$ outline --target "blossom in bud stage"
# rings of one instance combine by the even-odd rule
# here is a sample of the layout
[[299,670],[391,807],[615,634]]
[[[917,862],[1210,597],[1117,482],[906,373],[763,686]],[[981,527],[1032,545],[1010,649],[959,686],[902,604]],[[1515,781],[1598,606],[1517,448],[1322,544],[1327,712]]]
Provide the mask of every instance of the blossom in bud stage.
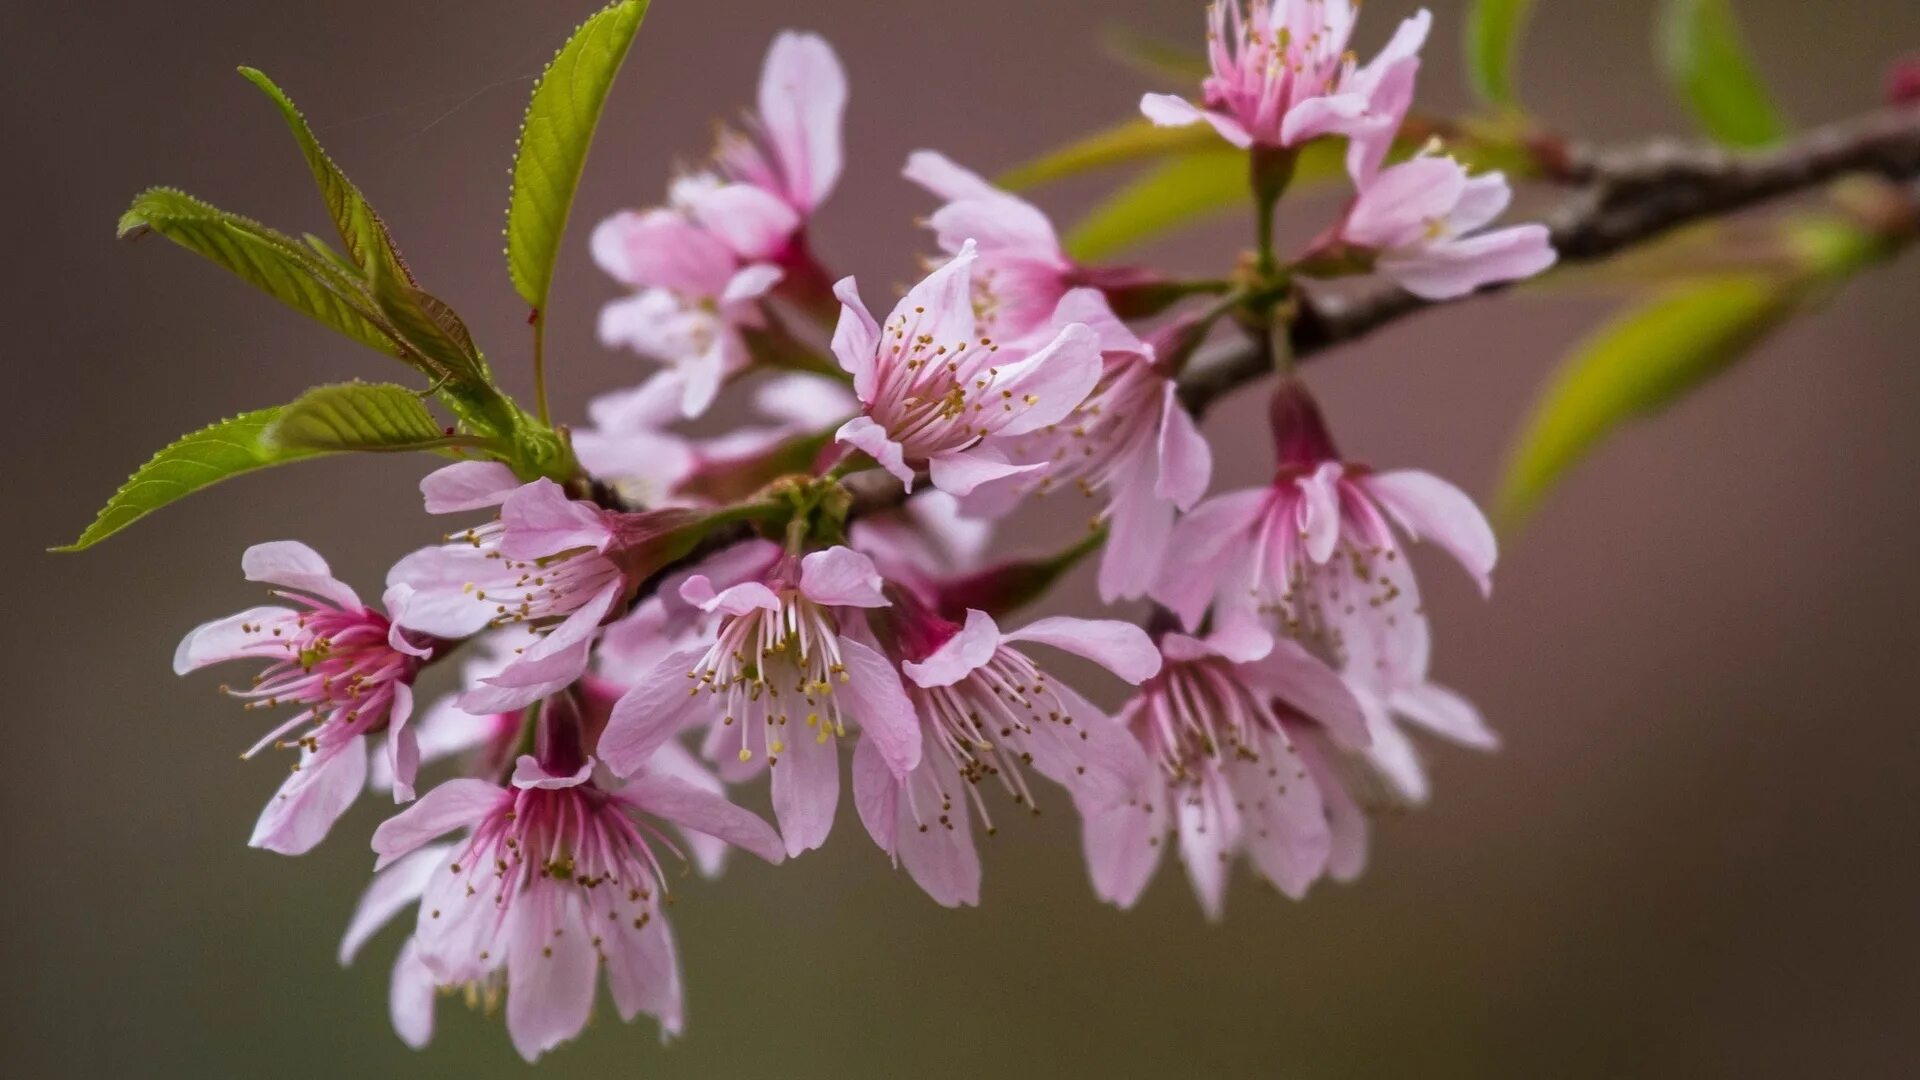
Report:
[[947,906],[978,904],[981,869],[970,824],[969,801],[993,834],[992,818],[978,785],[996,779],[1018,806],[1039,814],[1039,806],[1024,772],[1027,767],[1073,791],[1077,802],[1105,806],[1122,800],[1142,782],[1146,764],[1137,746],[1072,689],[1052,680],[1020,647],[1040,643],[1086,657],[1135,685],[1158,671],[1161,658],[1146,633],[1130,623],[1050,617],[1004,635],[989,615],[969,610],[964,625],[952,624],[911,602],[895,621],[896,641],[908,660],[901,664],[926,748],[917,767],[903,776],[891,769],[876,747],[864,741],[854,752],[853,774],[856,805],[870,836],[936,901]]
[[[270,663],[245,690],[230,690],[251,708],[296,705],[301,711],[272,730],[242,756],[249,757],[275,742],[300,749],[300,761],[262,812],[249,844],[288,855],[303,854],[319,843],[367,783],[366,735],[385,730],[395,801],[411,800],[419,753],[415,738],[407,723],[413,707],[411,683],[433,649],[432,639],[401,629],[389,616],[364,605],[352,588],[334,578],[324,559],[302,543],[284,541],[255,545],[244,553],[242,564],[247,580],[271,584],[275,595],[295,606],[260,606],[201,625],[181,640],[173,664],[178,675],[226,660],[262,660]],[[391,616],[402,616],[411,597],[407,586],[391,587],[385,600]]]
[[1469,177],[1465,167],[1451,157],[1424,154],[1384,169],[1361,186],[1337,232],[1339,242],[1372,253],[1374,268],[1419,297],[1442,301],[1467,294],[1484,285],[1523,279],[1547,270],[1557,259],[1546,226],[1534,222],[1480,233],[1507,208],[1512,192],[1503,174],[1496,172]]
[[1222,915],[1229,865],[1235,856],[1244,852],[1262,877],[1297,899],[1327,867],[1333,841],[1321,794],[1296,729],[1309,728],[1342,748],[1365,748],[1369,736],[1360,705],[1340,677],[1294,642],[1279,640],[1244,622],[1220,629],[1204,640],[1169,632],[1159,642],[1165,663],[1112,720],[1139,740],[1154,766],[1131,799],[1105,805],[1081,805],[1084,849],[1097,894],[1106,901],[1130,908],[1149,881],[1168,837],[1177,833],[1183,863],[1202,908],[1211,919]]
[[566,497],[560,486],[544,478],[522,485],[503,465],[473,461],[444,467],[421,482],[428,512],[445,513],[499,506],[498,519],[447,538],[447,543],[415,552],[397,563],[389,573],[389,583],[407,585],[414,591],[400,622],[408,628],[444,637],[462,638],[490,628],[520,627],[526,635],[512,662],[462,699],[462,707],[481,714],[521,708],[566,687],[587,668],[591,647],[602,622],[631,588],[658,568],[671,538],[700,520],[691,511],[670,509],[621,514]]
[[1039,329],[1047,322],[1077,274],[1079,268],[1066,256],[1050,220],[1034,205],[995,186],[936,152],[923,150],[912,154],[904,171],[906,178],[948,201],[927,219],[943,252],[956,256],[971,238],[976,244],[976,262],[972,278],[980,331],[1004,338],[1018,338]]
[[707,411],[724,380],[748,367],[752,358],[742,330],[764,325],[759,302],[782,277],[782,269],[767,262],[742,263],[736,253],[720,238],[673,209],[658,209],[641,213],[621,212],[599,224],[590,244],[596,262],[615,279],[640,289],[635,295],[609,303],[600,313],[599,334],[603,344],[626,347],[669,364],[680,393],[680,410],[685,417],[697,417]]
[[784,857],[777,835],[761,819],[718,796],[668,775],[641,773],[615,789],[596,783],[591,757],[566,773],[527,755],[520,757],[508,788],[475,778],[445,782],[377,829],[372,842],[383,871],[444,833],[465,830],[425,874],[412,946],[423,969],[441,986],[473,985],[482,996],[505,994],[506,1025],[516,1048],[528,1061],[578,1034],[588,1019],[601,966],[623,1021],[643,1012],[658,1018],[666,1034],[678,1033],[683,1021],[682,987],[673,942],[659,908],[666,880],[651,844],[663,841],[655,821],[670,822],[726,841],[776,863]]
[[1097,333],[1103,357],[1103,375],[1084,401],[1059,422],[1010,440],[1008,455],[1016,463],[1044,465],[1043,469],[984,484],[965,503],[971,511],[991,515],[1010,510],[1021,494],[1047,492],[1069,484],[1089,498],[1106,498],[1101,515],[1111,530],[1101,558],[1097,585],[1104,603],[1144,595],[1156,581],[1174,525],[1175,510],[1190,510],[1205,493],[1212,471],[1211,449],[1180,402],[1173,375],[1156,361],[1155,349],[1126,328],[1095,289],[1075,289],[1063,298],[1052,321],[1084,323]]
[[1181,126],[1204,120],[1236,147],[1292,148],[1327,134],[1350,138],[1349,165],[1358,174],[1370,174],[1384,157],[1410,103],[1421,50],[1430,27],[1431,17],[1425,9],[1403,21],[1386,47],[1363,67],[1348,46],[1360,4],[1355,0],[1217,0],[1209,8],[1208,50],[1211,75],[1202,83],[1203,101],[1197,105],[1174,95],[1148,94],[1141,101],[1142,114],[1157,125]]
[[1044,428],[1065,418],[1091,392],[1102,371],[1098,339],[1085,324],[1068,324],[1036,348],[1020,342],[1001,345],[978,331],[972,282],[977,246],[968,240],[954,257],[913,287],[880,325],[861,302],[852,277],[835,286],[843,305],[831,348],[842,367],[851,375],[864,412],[838,429],[839,443],[868,454],[911,489],[917,469],[926,468],[935,487],[962,497],[982,483],[1044,468],[1043,464],[1014,464],[1003,450],[1008,438]]
[[1449,483],[1419,470],[1379,472],[1340,460],[1316,405],[1297,381],[1287,380],[1275,391],[1272,414],[1279,459],[1274,480],[1266,486],[1214,496],[1201,503],[1176,525],[1166,564],[1152,594],[1194,628],[1211,602],[1217,624],[1257,620],[1313,649],[1346,674],[1389,689],[1415,686],[1426,680],[1430,649],[1429,628],[1412,570],[1392,527],[1437,544],[1455,557],[1486,593],[1498,550],[1492,529],[1470,498]]
[[921,734],[894,666],[864,638],[865,610],[887,606],[881,579],[869,558],[847,547],[834,547],[796,559],[783,558],[761,578],[720,589],[703,574],[690,577],[680,591],[685,599],[719,618],[713,642],[669,655],[620,700],[600,744],[600,755],[621,774],[643,766],[656,745],[689,724],[707,723],[706,753],[721,760],[730,752],[740,768],[723,770],[730,779],[742,779],[763,762],[770,768],[773,806],[789,855],[819,847],[830,832],[840,787],[837,741],[856,729],[862,742],[871,742],[893,774],[904,776],[921,761]]

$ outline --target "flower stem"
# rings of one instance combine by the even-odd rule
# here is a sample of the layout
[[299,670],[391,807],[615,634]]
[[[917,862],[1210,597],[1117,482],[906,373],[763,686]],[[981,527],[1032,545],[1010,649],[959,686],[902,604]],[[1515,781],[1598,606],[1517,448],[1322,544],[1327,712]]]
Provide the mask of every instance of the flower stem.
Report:
[[1250,153],[1249,174],[1256,210],[1256,270],[1262,278],[1272,277],[1278,267],[1273,245],[1273,231],[1277,204],[1292,180],[1297,158],[1295,151],[1281,147],[1255,146]]
[[550,411],[545,376],[544,349],[544,313],[536,308],[530,319],[532,330],[532,360],[537,412],[538,418],[543,425],[551,426]]

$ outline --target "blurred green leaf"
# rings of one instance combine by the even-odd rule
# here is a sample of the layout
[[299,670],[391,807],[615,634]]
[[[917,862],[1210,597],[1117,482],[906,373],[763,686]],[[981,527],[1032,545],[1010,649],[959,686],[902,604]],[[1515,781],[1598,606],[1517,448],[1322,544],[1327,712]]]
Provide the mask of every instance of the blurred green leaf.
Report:
[[647,10],[647,0],[619,0],[587,19],[564,45],[536,84],[524,121],[515,162],[507,227],[507,252],[512,280],[521,297],[536,309],[544,309],[571,206],[605,99]]
[[1657,410],[1718,373],[1749,350],[1792,311],[1798,297],[1795,281],[1776,274],[1742,273],[1707,277],[1671,287],[1596,331],[1563,362],[1534,409],[1511,455],[1498,501],[1501,516],[1510,524],[1524,517],[1572,464],[1621,423]]
[[1140,117],[1134,117],[1007,171],[998,178],[999,185],[1010,190],[1022,190],[1088,172],[1121,164],[1220,148],[1227,146],[1212,128],[1202,124],[1179,127],[1159,127]]
[[265,436],[283,411],[277,407],[247,413],[215,424],[179,439],[158,453],[126,481],[77,540],[55,551],[72,552],[87,549],[155,510],[189,494],[230,477],[269,466],[316,456],[326,451],[278,445]]
[[1738,148],[1757,148],[1776,143],[1788,127],[1771,100],[1749,56],[1729,0],[1664,0],[1659,23],[1660,53],[1669,77],[1688,105],[1702,129],[1721,143]]
[[1469,79],[1481,99],[1493,104],[1511,106],[1515,104],[1512,72],[1520,40],[1533,0],[1475,0],[1467,14],[1465,49]]
[[314,387],[284,409],[265,437],[280,447],[309,450],[386,452],[441,449],[457,445],[473,445],[480,440],[446,433],[415,391],[399,385],[354,382]]

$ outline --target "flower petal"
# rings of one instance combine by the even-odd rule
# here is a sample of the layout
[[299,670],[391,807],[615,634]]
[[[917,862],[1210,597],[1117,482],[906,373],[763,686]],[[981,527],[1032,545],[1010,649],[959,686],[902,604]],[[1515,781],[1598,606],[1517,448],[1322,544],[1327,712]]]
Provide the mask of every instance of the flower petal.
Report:
[[411,1049],[422,1050],[431,1040],[434,1028],[434,1008],[438,995],[438,985],[432,971],[421,959],[416,941],[409,937],[398,953],[390,980],[389,1005],[390,1019],[399,1038]]
[[913,489],[916,472],[905,464],[903,446],[889,437],[884,427],[867,415],[860,415],[849,420],[836,431],[836,441],[868,454],[886,471],[900,481],[910,494]]
[[1486,723],[1478,709],[1468,700],[1449,689],[1432,682],[1393,691],[1387,702],[1394,711],[1434,733],[1455,743],[1475,749],[1489,750],[1498,749],[1500,738]]
[[1345,746],[1360,748],[1367,746],[1369,729],[1361,702],[1345,680],[1293,639],[1285,638],[1274,641],[1267,655],[1239,669],[1245,678],[1272,696],[1280,698],[1309,718],[1320,723]]
[[415,850],[375,875],[359,901],[337,951],[337,959],[341,966],[349,966],[364,943],[387,924],[398,912],[419,899],[434,871],[439,869],[452,849],[452,845],[430,845]]
[[922,661],[901,663],[901,671],[918,686],[928,688],[953,685],[992,659],[1002,642],[1002,635],[994,619],[985,612],[969,609],[963,626]]
[[803,213],[816,207],[832,192],[842,169],[842,119],[848,96],[846,74],[833,50],[824,39],[815,34],[786,31],[776,37],[763,68],[758,97],[759,119],[777,157],[789,200]]
[[1157,445],[1159,468],[1154,490],[1156,495],[1171,502],[1182,511],[1190,510],[1204,494],[1210,482],[1213,464],[1210,445],[1200,433],[1192,417],[1179,402],[1176,383],[1168,379],[1164,391],[1161,421]]
[[323,599],[343,610],[360,610],[363,606],[355,591],[334,577],[325,561],[307,545],[294,541],[279,541],[253,545],[243,554],[242,567],[248,581],[268,583]]
[[499,545],[500,554],[509,559],[532,561],[583,547],[601,553],[612,543],[613,533],[603,512],[593,505],[569,499],[562,488],[549,478],[541,477],[508,496],[502,505],[501,520],[504,528]]
[[509,942],[506,1024],[512,1041],[521,1056],[531,1064],[547,1051],[578,1035],[585,1026],[592,1007],[598,974],[598,955],[585,928],[588,924],[583,901],[574,890],[534,887],[516,900],[516,924]]
[[770,746],[771,797],[787,856],[796,856],[823,845],[830,832],[837,807],[840,783],[837,740],[822,727],[826,720],[811,725],[799,723],[797,716],[794,722],[769,732],[769,739],[782,739],[777,751]]
[[808,554],[802,561],[800,592],[815,603],[834,607],[879,608],[888,606],[889,602],[883,592],[884,581],[868,556],[845,546],[837,546]]
[[1520,280],[1542,272],[1553,265],[1558,258],[1545,225],[1526,224],[1381,257],[1376,268],[1413,294],[1432,301],[1460,297],[1488,284]]
[[855,278],[850,276],[837,281],[833,290],[842,307],[829,347],[842,368],[852,377],[855,395],[863,402],[873,401],[876,356],[880,331],[878,325],[860,297]]
[[670,654],[616,702],[598,745],[599,755],[617,775],[630,776],[647,768],[659,749],[683,729],[699,694],[697,680],[687,678],[705,653],[704,647],[695,647]]
[[439,469],[423,478],[419,484],[427,513],[438,514],[468,511],[497,506],[522,485],[509,467],[498,461],[460,461]]
[[988,484],[1014,476],[1044,471],[1047,463],[1014,464],[998,447],[987,444],[977,444],[971,449],[937,455],[928,460],[929,478],[936,488],[951,495],[965,497]]
[[1004,636],[1002,641],[1030,641],[1048,645],[1092,660],[1130,683],[1138,684],[1158,673],[1162,662],[1160,653],[1149,636],[1137,624],[1116,620],[1094,620],[1069,617],[1051,617],[1038,620]]
[[[970,826],[967,792],[943,790],[931,757],[908,775],[904,786],[908,796],[899,801],[897,836],[898,857],[916,883],[935,901],[947,907],[978,906],[981,869]],[[950,783],[964,783],[956,777]]]
[[757,262],[773,258],[782,252],[802,222],[800,214],[777,195],[749,183],[729,183],[700,191],[689,200],[689,207],[700,226],[722,240],[742,261]]
[[1491,574],[1497,560],[1497,539],[1488,521],[1472,499],[1455,486],[1432,474],[1413,469],[1367,475],[1358,482],[1364,491],[1375,499],[1413,539],[1433,542],[1451,554],[1478,584],[1484,596],[1491,593]]
[[862,739],[856,745],[851,766],[855,804],[861,821],[876,844],[897,862],[898,818],[901,784],[881,754],[876,741]]
[[922,755],[922,734],[920,725],[894,666],[886,657],[863,643],[843,637],[840,644],[847,680],[833,691],[845,697],[844,711],[860,725],[862,740],[873,740],[894,774],[903,776],[920,762]]
[[202,624],[184,636],[176,650],[173,665],[175,674],[184,675],[210,664],[240,659],[285,659],[289,657],[289,639],[284,632],[294,627],[300,617],[298,613],[282,607],[260,606]]
[[376,872],[439,836],[456,829],[470,826],[492,809],[506,794],[502,788],[483,780],[467,778],[451,780],[438,785],[403,811],[379,825],[372,836],[372,847],[378,856]]
[[1008,418],[994,430],[1000,435],[1019,435],[1058,423],[1079,407],[1100,380],[1104,370],[1099,339],[1088,326],[1077,323],[1063,327],[1050,343],[1023,360],[1001,368],[997,383],[1009,407]]
[[1168,830],[1167,815],[1168,793],[1158,779],[1146,786],[1138,799],[1103,806],[1079,808],[1082,820],[1082,849],[1097,898],[1123,909],[1132,908],[1155,872]]
[[321,752],[303,751],[298,770],[288,777],[260,814],[248,845],[286,855],[302,855],[318,845],[366,786],[367,765],[366,738],[357,736]]
[[[782,862],[787,853],[780,835],[759,816],[728,801],[724,796],[701,788],[678,777],[656,772],[642,772],[621,789],[620,796],[647,812],[681,827],[718,838],[774,864]],[[827,755],[831,761],[835,756],[830,749]],[[780,764],[786,765],[790,759],[783,757]]]

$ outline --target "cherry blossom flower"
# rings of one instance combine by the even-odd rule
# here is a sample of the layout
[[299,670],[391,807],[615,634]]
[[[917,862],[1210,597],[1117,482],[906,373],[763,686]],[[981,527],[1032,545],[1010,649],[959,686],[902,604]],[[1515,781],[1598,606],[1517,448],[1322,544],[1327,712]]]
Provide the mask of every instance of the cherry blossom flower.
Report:
[[1274,392],[1273,419],[1279,462],[1274,480],[1266,486],[1218,495],[1203,501],[1177,524],[1164,570],[1152,594],[1194,628],[1211,602],[1217,622],[1258,620],[1314,649],[1344,673],[1390,688],[1414,686],[1426,680],[1430,649],[1429,627],[1413,572],[1393,528],[1437,544],[1458,560],[1486,594],[1498,551],[1492,528],[1470,498],[1451,484],[1417,469],[1381,472],[1340,460],[1316,405],[1297,381],[1287,380]]
[[1175,380],[1156,360],[1154,347],[1140,340],[1115,317],[1098,291],[1078,288],[1064,296],[1052,321],[1085,323],[1097,333],[1102,350],[1103,374],[1091,393],[1070,414],[1053,424],[1008,441],[1011,461],[1045,466],[978,487],[966,504],[971,511],[993,515],[1010,510],[1022,494],[1048,492],[1069,484],[1088,498],[1105,497],[1106,503],[1095,519],[1107,521],[1111,533],[1102,554],[1098,578],[1100,597],[1107,603],[1146,594],[1159,574],[1178,510],[1189,511],[1204,494],[1211,476],[1211,450],[1178,398]]
[[1324,135],[1341,135],[1350,139],[1349,165],[1357,175],[1370,175],[1385,155],[1410,102],[1419,59],[1432,19],[1425,9],[1403,21],[1385,48],[1369,63],[1360,67],[1348,46],[1360,4],[1353,0],[1217,0],[1209,8],[1208,50],[1211,74],[1202,84],[1203,99],[1199,106],[1174,95],[1148,94],[1141,101],[1142,114],[1158,125],[1181,126],[1204,120],[1235,146],[1293,148]]
[[1132,906],[1151,877],[1168,837],[1177,834],[1183,863],[1202,909],[1215,920],[1223,913],[1228,871],[1234,857],[1244,853],[1261,876],[1296,900],[1325,871],[1333,838],[1318,785],[1300,746],[1295,725],[1316,725],[1335,745],[1364,748],[1369,737],[1360,705],[1339,676],[1292,641],[1279,641],[1248,623],[1222,628],[1204,640],[1168,632],[1159,644],[1166,663],[1111,720],[1138,738],[1155,765],[1131,800],[1103,805],[1081,804],[1084,849],[1097,895],[1123,908]]
[[962,497],[984,482],[1045,467],[1010,463],[1003,449],[1007,438],[1043,428],[1066,417],[1094,387],[1102,371],[1097,337],[1083,324],[1068,324],[1036,348],[1020,342],[1002,346],[979,332],[973,304],[972,274],[977,246],[969,240],[954,257],[911,289],[882,324],[876,322],[860,299],[852,277],[835,286],[844,306],[831,346],[842,367],[851,375],[864,412],[838,429],[841,444],[865,452],[911,489],[916,470],[926,467],[936,487]]
[[743,332],[765,325],[759,302],[782,277],[781,268],[766,262],[746,262],[721,238],[675,209],[658,209],[641,213],[622,212],[600,223],[593,235],[590,248],[597,263],[614,278],[641,291],[610,303],[600,313],[599,334],[603,344],[626,347],[669,364],[680,392],[680,410],[685,417],[696,417],[707,411],[724,380],[748,367],[753,359]]
[[473,461],[444,467],[421,482],[429,513],[445,513],[499,506],[499,519],[449,537],[446,544],[420,550],[394,565],[388,583],[410,587],[412,596],[399,621],[410,630],[458,639],[491,628],[519,626],[527,633],[512,662],[462,698],[462,707],[483,714],[520,708],[571,684],[587,667],[590,650],[602,622],[634,585],[658,568],[667,537],[698,522],[697,516],[681,509],[619,514],[567,497],[558,485],[544,478],[522,485],[502,464]]
[[699,217],[710,229],[734,236],[737,249],[746,258],[778,257],[813,213],[830,195],[843,168],[842,123],[849,92],[844,69],[829,44],[816,34],[787,31],[777,35],[765,60],[758,90],[757,112],[749,118],[745,132],[724,132],[715,159],[718,170],[744,192],[723,184],[696,208]]
[[[245,689],[228,691],[245,700],[248,709],[297,704],[301,711],[269,732],[242,756],[250,757],[271,744],[300,748],[300,760],[260,815],[249,845],[291,855],[303,854],[318,844],[365,786],[367,775],[366,736],[387,731],[388,764],[395,801],[411,801],[419,748],[408,723],[413,705],[411,682],[435,648],[431,638],[404,630],[385,614],[364,605],[352,588],[334,578],[326,562],[306,544],[283,541],[252,546],[242,555],[246,579],[274,585],[273,594],[295,606],[265,605],[201,625],[184,637],[173,659],[177,675],[229,660],[262,660],[270,663]],[[386,605],[395,618],[403,616],[411,596],[409,588],[398,585],[387,592]]]
[[904,171],[906,178],[948,201],[927,219],[943,252],[956,256],[971,239],[977,247],[972,281],[980,331],[1005,338],[1018,338],[1041,328],[1053,316],[1056,306],[1078,277],[1078,268],[1065,254],[1053,226],[1044,213],[1026,201],[996,187],[935,151],[913,152]]
[[761,578],[719,589],[704,574],[690,577],[680,591],[683,598],[720,618],[713,643],[680,651],[660,663],[619,702],[599,746],[601,755],[617,773],[641,767],[664,735],[704,721],[708,728],[705,752],[718,759],[732,747],[740,768],[724,773],[731,780],[743,779],[764,762],[771,770],[772,805],[790,856],[821,846],[830,831],[840,788],[837,740],[849,737],[851,721],[862,742],[871,742],[894,774],[907,775],[921,759],[921,734],[895,668],[873,646],[860,639],[864,610],[887,606],[880,577],[869,558],[846,547],[836,547],[779,562]]
[[614,790],[596,783],[591,757],[568,773],[526,754],[520,758],[508,788],[475,778],[444,782],[376,830],[372,843],[384,870],[447,831],[467,830],[426,876],[412,945],[420,965],[438,985],[475,985],[483,995],[505,994],[506,1025],[516,1048],[528,1061],[578,1034],[588,1019],[601,966],[623,1021],[643,1012],[658,1018],[665,1034],[678,1034],[684,1019],[682,987],[674,945],[659,907],[667,880],[651,845],[663,841],[655,820],[670,822],[726,841],[777,864],[785,857],[777,835],[762,820],[720,797],[672,776],[645,771]]
[[978,785],[996,778],[1017,805],[1039,814],[1038,803],[1025,773],[1026,766],[1075,792],[1076,801],[1097,806],[1119,802],[1141,783],[1146,766],[1137,746],[1070,688],[1052,680],[1019,646],[1041,643],[1091,659],[1132,684],[1150,677],[1160,668],[1160,657],[1146,633],[1131,623],[1070,618],[1045,618],[1004,635],[990,616],[977,610],[967,612],[964,627],[917,609],[896,620],[896,636],[909,659],[902,664],[926,749],[918,766],[903,776],[891,769],[876,747],[865,741],[856,748],[853,769],[856,806],[871,837],[936,901],[947,906],[978,904],[981,869],[970,823],[969,801],[992,835],[995,827]]
[[1546,226],[1534,222],[1480,233],[1507,208],[1512,192],[1504,176],[1497,172],[1469,177],[1464,166],[1448,156],[1422,155],[1385,169],[1363,184],[1337,232],[1339,241],[1372,254],[1374,268],[1419,297],[1440,301],[1464,295],[1488,284],[1524,279],[1549,268],[1557,259]]

